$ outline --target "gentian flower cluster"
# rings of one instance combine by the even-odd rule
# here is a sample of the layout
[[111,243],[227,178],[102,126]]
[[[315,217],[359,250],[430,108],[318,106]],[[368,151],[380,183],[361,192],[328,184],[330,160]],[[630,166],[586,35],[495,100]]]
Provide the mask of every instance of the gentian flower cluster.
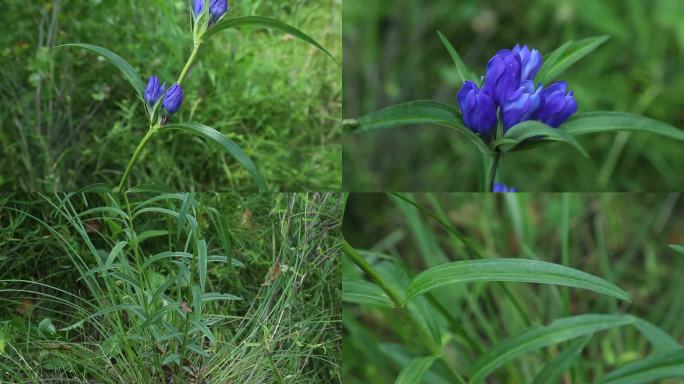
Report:
[[501,193],[518,192],[517,188],[509,187],[507,185],[500,183],[494,183],[493,187],[492,188],[492,192],[497,193]]
[[[209,4],[210,20],[210,24],[213,24],[220,19],[223,15],[227,13],[229,9],[229,5],[227,0],[210,0]],[[194,14],[196,19],[203,12],[204,8],[204,0],[194,0]]]
[[169,116],[177,112],[181,107],[183,100],[183,90],[181,86],[174,83],[170,88],[166,89],[166,83],[162,84],[157,76],[151,76],[148,80],[147,86],[144,94],[144,98],[147,103],[152,106],[156,104],[162,98],[162,106],[167,112]]
[[517,45],[511,50],[505,49],[500,51],[488,61],[483,87],[479,88],[473,81],[465,81],[457,96],[464,123],[468,128],[484,137],[491,137],[496,131],[496,127],[500,116],[504,131],[521,122],[529,120],[538,120],[556,129],[579,109],[572,91],[568,92],[567,83],[561,81],[553,83],[545,89],[540,82],[536,87],[533,80],[541,68],[543,60],[541,54],[535,49],[531,50],[526,46]]

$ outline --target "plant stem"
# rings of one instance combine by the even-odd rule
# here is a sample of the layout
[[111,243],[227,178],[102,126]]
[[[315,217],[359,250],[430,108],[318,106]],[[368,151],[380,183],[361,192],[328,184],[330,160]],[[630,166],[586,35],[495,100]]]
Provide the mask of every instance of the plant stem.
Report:
[[501,159],[501,152],[495,151],[493,155],[493,158],[490,164],[490,167],[488,171],[487,178],[487,190],[483,192],[492,192],[498,169],[499,164]]
[[127,166],[121,179],[118,188],[119,192],[123,193],[125,189],[126,182],[129,176],[132,169],[141,153],[143,148],[146,144],[157,131],[157,127],[151,127],[141,141],[134,152],[133,155],[129,161]]
[[420,335],[425,347],[434,355],[440,358],[457,383],[466,383],[451,362],[446,357],[441,354],[441,350],[438,350],[431,336],[425,332],[425,331],[407,309],[403,300],[400,296],[360,254],[344,239],[342,243],[343,252],[352,259],[356,265],[360,268],[377,284],[381,287],[396,306],[405,310],[405,315],[411,324],[416,330],[420,331]]
[[177,84],[180,85],[186,76],[190,68],[193,64],[198,54],[200,47],[202,43],[201,39],[194,44],[194,46],[193,50],[181,73],[177,81]]

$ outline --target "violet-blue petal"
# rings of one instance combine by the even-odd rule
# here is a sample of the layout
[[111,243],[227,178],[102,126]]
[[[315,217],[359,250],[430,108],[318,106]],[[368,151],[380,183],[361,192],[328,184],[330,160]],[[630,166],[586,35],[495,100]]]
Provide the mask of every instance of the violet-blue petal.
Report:
[[492,97],[497,106],[501,106],[509,96],[515,92],[520,87],[521,77],[521,63],[520,56],[510,50],[501,50],[488,61],[484,84],[486,90]]
[[521,122],[536,119],[544,103],[544,98],[541,93],[543,88],[540,83],[539,88],[535,91],[533,81],[522,81],[521,87],[505,101],[501,109],[502,113],[504,133],[511,127]]
[[544,97],[544,104],[539,112],[538,119],[551,127],[557,128],[569,119],[578,110],[578,106],[572,90],[566,94],[567,88],[567,84],[563,82],[559,82],[551,85],[545,90],[541,92]]
[[166,93],[162,104],[165,110],[171,115],[177,112],[180,108],[183,102],[183,90],[181,86],[175,83],[166,91]]
[[494,183],[492,190],[492,192],[497,193],[501,193],[518,192],[517,188],[509,187],[507,185],[500,183]]
[[513,50],[514,53],[518,54],[521,60],[521,81],[529,80],[533,80],[541,68],[543,61],[542,57],[538,50],[534,49],[530,50],[527,46],[520,47],[517,43]]
[[160,85],[159,78],[153,75],[149,77],[144,96],[145,101],[150,105],[154,105],[159,99],[163,95],[164,91],[163,86]]
[[476,84],[470,81],[466,81],[457,94],[457,98],[465,126],[484,137],[492,136],[497,123],[497,117],[496,106],[493,100],[489,94],[478,88]]

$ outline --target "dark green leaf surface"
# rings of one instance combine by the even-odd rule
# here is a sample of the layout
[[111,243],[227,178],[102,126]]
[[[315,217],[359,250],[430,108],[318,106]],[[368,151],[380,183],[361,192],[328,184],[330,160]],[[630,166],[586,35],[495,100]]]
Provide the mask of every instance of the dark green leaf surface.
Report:
[[630,384],[653,383],[663,379],[678,377],[684,379],[684,348],[680,348],[669,352],[654,355],[646,358],[626,365],[605,375],[599,382],[601,384]]
[[585,289],[608,295],[623,300],[629,301],[629,295],[624,291],[611,283],[592,275],[575,269],[552,263],[534,260],[518,259],[491,259],[460,261],[443,264],[424,271],[413,278],[407,289],[406,296],[408,300],[436,288],[451,284],[479,281],[493,282],[500,281],[538,283],[559,285]]
[[543,64],[536,78],[539,81],[546,85],[570,67],[608,40],[609,36],[601,36],[584,39],[579,41],[566,43],[553,52]]
[[680,141],[684,141],[684,131],[662,122],[642,116],[620,112],[590,112],[578,114],[570,119],[563,125],[560,128],[572,136],[577,136],[587,134],[622,131],[645,132],[660,135],[672,139]]
[[533,326],[513,336],[503,340],[491,348],[475,362],[471,372],[471,382],[480,382],[498,368],[527,353],[533,351],[579,337],[592,334],[600,331],[618,327],[633,323],[634,318],[630,316],[589,314],[555,320],[549,326]]
[[560,377],[577,359],[581,355],[582,351],[591,338],[591,334],[573,341],[559,354],[550,361],[544,367],[535,378],[533,384],[539,384],[558,383]]
[[474,75],[462,60],[459,54],[454,48],[449,41],[442,33],[438,31],[438,34],[441,41],[451,57],[456,67],[461,83],[462,83],[468,80],[479,83],[477,76]]
[[421,383],[424,375],[426,371],[428,371],[436,359],[435,357],[419,357],[421,358],[416,358],[411,361],[410,364],[403,368],[396,380],[394,384],[412,384]]
[[139,75],[128,62],[118,55],[111,51],[105,48],[90,44],[75,43],[73,44],[65,44],[58,47],[78,47],[86,49],[102,56],[115,66],[124,76],[133,87],[140,98],[140,99],[144,99],[145,84]]
[[519,144],[526,140],[530,139],[534,137],[538,137],[543,140],[558,141],[566,143],[572,146],[580,152],[583,156],[588,157],[587,153],[584,149],[574,137],[561,129],[553,128],[539,121],[524,121],[510,128],[506,133],[504,137],[505,141],[500,142],[500,149],[505,152],[512,150]]
[[201,136],[214,142],[222,148],[229,154],[235,158],[239,163],[243,165],[250,174],[261,192],[267,192],[268,188],[265,181],[250,158],[244,152],[236,143],[218,131],[205,125],[197,123],[179,123],[164,126],[162,130],[179,130]]
[[213,26],[206,32],[205,36],[209,37],[214,34],[227,29],[245,26],[261,27],[271,29],[278,30],[284,32],[302,40],[316,47],[325,53],[334,60],[337,61],[334,56],[319,43],[308,35],[296,28],[279,20],[271,18],[258,16],[244,16],[246,17],[229,18],[225,18]]
[[346,302],[371,305],[390,308],[393,307],[393,303],[383,290],[378,286],[372,283],[360,280],[342,279],[342,300]]

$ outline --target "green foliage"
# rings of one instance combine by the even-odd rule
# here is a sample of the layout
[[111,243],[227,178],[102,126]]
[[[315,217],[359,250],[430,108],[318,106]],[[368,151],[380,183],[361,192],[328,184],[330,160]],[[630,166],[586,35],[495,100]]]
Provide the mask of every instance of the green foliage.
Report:
[[[86,42],[111,49],[127,61],[142,80],[155,73],[164,79],[176,79],[193,45],[192,20],[186,0],[138,2],[130,0],[30,3],[12,0],[5,5],[0,22],[14,27],[1,37],[0,65],[8,69],[0,75],[0,101],[4,107],[0,113],[0,152],[16,154],[0,159],[0,189],[70,191],[97,183],[115,185],[142,135],[145,110],[123,78],[106,61],[73,48],[53,48],[63,43]],[[272,190],[308,190],[337,189],[341,183],[340,147],[341,76],[339,64],[311,46],[276,31],[248,28],[226,30],[204,43],[196,64],[184,80],[185,104],[173,122],[198,121],[215,129],[241,148],[259,170]],[[258,190],[251,173],[212,141],[180,135],[161,135],[148,143],[131,175],[131,185],[160,185],[173,190]],[[321,43],[334,57],[341,57],[341,5],[336,1],[297,3],[285,0],[267,2],[247,0],[232,3],[231,19],[256,14],[286,22]]]
[[684,260],[666,243],[681,236],[684,219],[679,195],[637,195],[430,194],[352,194],[348,202],[343,231],[347,243],[343,243],[344,260],[342,265],[345,339],[343,350],[345,383],[386,383],[411,375],[413,382],[441,383],[512,382],[598,382],[643,372],[644,382],[681,377],[679,352],[684,330],[679,318],[684,306],[683,285],[675,272],[684,267]]
[[[662,191],[683,190],[684,181],[676,172],[684,160],[681,143],[674,141],[672,134],[681,137],[684,119],[678,100],[684,91],[684,76],[679,69],[684,63],[684,43],[681,26],[672,20],[681,20],[684,10],[680,2],[671,0],[637,1],[608,0],[595,4],[580,0],[513,2],[503,5],[493,0],[455,2],[440,0],[424,4],[408,0],[366,2],[352,0],[345,2],[344,15],[345,118],[352,119],[411,100],[434,100],[455,106],[457,92],[464,79],[474,79],[463,69],[482,75],[489,58],[499,50],[521,43],[547,54],[545,66],[536,80],[564,79],[578,100],[580,114],[595,111],[619,111],[667,123],[669,133],[663,137],[651,136],[628,128],[614,135],[601,133],[615,130],[595,121],[593,137],[575,137],[590,157],[576,157],[575,148],[557,144],[535,147],[534,151],[518,151],[508,154],[501,165],[501,174],[506,183],[524,191]],[[454,132],[422,123],[414,123],[407,127],[344,137],[345,190],[468,191],[478,190],[482,181],[481,155],[470,143]],[[649,125],[635,120],[629,123],[644,127]],[[632,170],[638,165],[643,171],[636,174]],[[458,176],[454,176],[454,165],[458,165]]]
[[[83,383],[178,382],[224,383],[229,382],[273,382],[278,377],[296,377],[303,383],[339,382],[340,315],[337,247],[340,240],[341,211],[337,195],[328,194],[261,194],[250,195],[216,194],[74,194],[65,196],[16,195],[0,206],[0,255],[16,254],[18,262],[0,257],[0,340],[5,350],[0,355],[0,382],[16,383],[61,380]],[[233,238],[232,256],[221,254],[226,236]],[[215,212],[221,212],[222,226],[208,219]],[[152,230],[158,234],[140,239]]]

